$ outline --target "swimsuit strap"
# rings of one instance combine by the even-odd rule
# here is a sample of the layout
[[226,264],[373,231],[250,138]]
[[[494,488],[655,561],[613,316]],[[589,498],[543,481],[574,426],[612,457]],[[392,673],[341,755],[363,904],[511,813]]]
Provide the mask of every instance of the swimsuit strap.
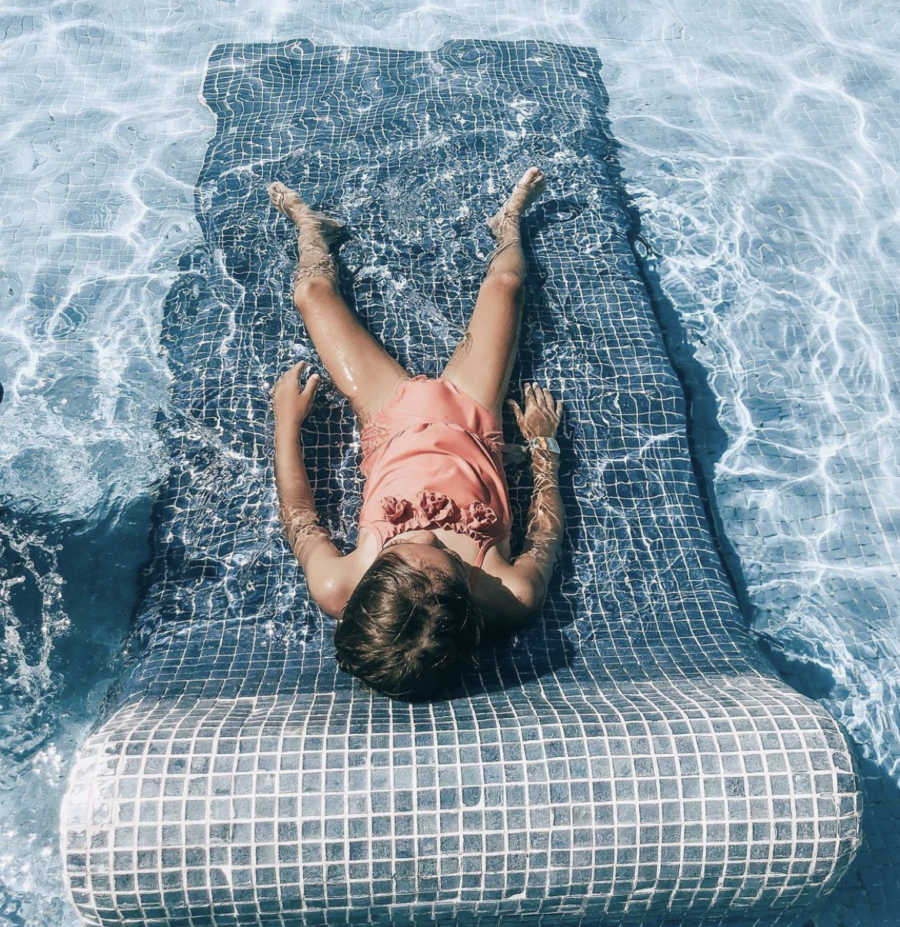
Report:
[[365,523],[364,527],[375,532],[379,539],[379,553],[380,553],[388,539],[386,533],[383,533],[379,524],[376,520]]
[[472,565],[472,567],[480,567],[482,564],[488,548],[494,543],[496,539],[487,538],[481,546],[476,557],[475,561]]

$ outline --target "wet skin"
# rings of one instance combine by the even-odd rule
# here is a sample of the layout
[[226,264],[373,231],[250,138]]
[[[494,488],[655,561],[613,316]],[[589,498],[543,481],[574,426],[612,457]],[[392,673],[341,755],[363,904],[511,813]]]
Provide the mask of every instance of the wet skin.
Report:
[[394,549],[411,566],[422,568],[436,568],[449,573],[455,570],[468,587],[469,581],[469,565],[454,551],[445,545],[433,530],[418,530],[404,533],[401,540],[400,536],[389,539],[384,545],[382,550]]

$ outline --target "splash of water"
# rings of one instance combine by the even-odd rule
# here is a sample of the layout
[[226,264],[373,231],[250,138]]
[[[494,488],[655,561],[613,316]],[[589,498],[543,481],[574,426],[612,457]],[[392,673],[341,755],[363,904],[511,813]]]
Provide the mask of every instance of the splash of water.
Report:
[[[56,558],[61,547],[20,519],[9,515],[0,520],[0,626],[3,638],[0,648],[0,817],[3,821],[3,848],[0,852],[0,913],[9,925],[35,923],[25,916],[29,908],[25,899],[59,880],[57,852],[52,826],[43,826],[39,818],[56,814],[41,801],[59,787],[63,772],[62,756],[51,739],[56,732],[61,674],[51,668],[50,659],[57,640],[71,629],[62,598],[63,581]],[[60,918],[67,913],[61,897],[51,898],[41,909]]]
[[[51,542],[13,516],[0,521],[0,624],[4,638],[0,651],[0,790],[6,791],[15,785],[15,766],[6,764],[10,758],[17,763],[29,758],[44,744],[52,728],[52,703],[58,691],[60,676],[50,670],[49,659],[56,639],[70,629],[69,618],[63,607],[62,595],[63,579],[59,573],[56,556],[61,547]],[[24,614],[39,616],[36,620],[19,619]],[[37,600],[33,606],[27,599]]]

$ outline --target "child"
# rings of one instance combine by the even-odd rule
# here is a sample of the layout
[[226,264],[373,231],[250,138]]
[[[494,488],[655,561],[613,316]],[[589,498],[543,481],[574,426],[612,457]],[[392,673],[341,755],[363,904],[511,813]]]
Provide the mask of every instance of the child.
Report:
[[299,262],[293,284],[293,301],[333,381],[350,402],[360,421],[365,482],[357,548],[342,557],[319,522],[299,443],[299,427],[312,405],[319,374],[300,382],[306,363],[301,361],[280,377],[274,391],[276,483],[284,532],[304,572],[310,594],[324,612],[336,618],[335,642],[338,665],[386,696],[417,700],[433,695],[467,665],[476,664],[475,653],[484,635],[523,627],[542,602],[559,553],[564,526],[564,512],[558,486],[558,448],[555,437],[563,405],[541,386],[526,383],[524,411],[508,400],[531,450],[534,487],[522,553],[511,559],[508,488],[503,466],[502,406],[518,344],[525,263],[519,236],[519,217],[545,185],[541,170],[529,167],[504,205],[487,223],[497,241],[465,336],[438,379],[407,373],[357,321],[337,290],[335,268],[326,238],[340,225],[312,210],[295,193],[276,181],[269,188],[272,203],[296,223],[299,234]]

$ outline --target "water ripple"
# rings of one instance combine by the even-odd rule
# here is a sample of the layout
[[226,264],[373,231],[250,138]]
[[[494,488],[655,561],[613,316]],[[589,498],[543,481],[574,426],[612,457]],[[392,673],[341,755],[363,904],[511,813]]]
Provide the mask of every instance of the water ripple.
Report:
[[[728,443],[715,469],[715,495],[724,530],[740,559],[756,630],[777,640],[787,656],[822,668],[822,699],[884,772],[900,778],[897,722],[898,670],[898,369],[898,129],[896,98],[900,21],[887,7],[834,0],[799,6],[785,0],[611,4],[525,0],[509,4],[392,2],[369,3],[363,22],[328,2],[127,0],[119,5],[37,0],[28,4],[0,3],[0,47],[4,60],[0,147],[5,266],[0,271],[0,430],[0,494],[18,510],[95,522],[150,491],[167,466],[152,428],[157,409],[165,404],[168,375],[158,344],[162,301],[176,274],[176,261],[200,235],[193,216],[193,190],[213,121],[196,99],[208,52],[219,41],[276,41],[295,36],[326,43],[432,48],[453,37],[543,39],[596,46],[603,60],[613,134],[623,142],[622,165],[659,263],[661,283],[706,374]],[[10,851],[0,858],[0,904],[9,924],[76,923],[60,885],[53,822],[34,797],[18,810],[30,820],[3,833]],[[39,764],[27,771],[5,756],[0,777],[20,775],[47,801],[85,716],[61,720],[60,751],[35,724],[19,732],[41,744]],[[50,685],[34,697],[51,716],[63,712]],[[849,926],[861,915],[846,907],[839,914]],[[377,106],[380,88],[361,88]],[[49,561],[39,576],[58,575]]]

